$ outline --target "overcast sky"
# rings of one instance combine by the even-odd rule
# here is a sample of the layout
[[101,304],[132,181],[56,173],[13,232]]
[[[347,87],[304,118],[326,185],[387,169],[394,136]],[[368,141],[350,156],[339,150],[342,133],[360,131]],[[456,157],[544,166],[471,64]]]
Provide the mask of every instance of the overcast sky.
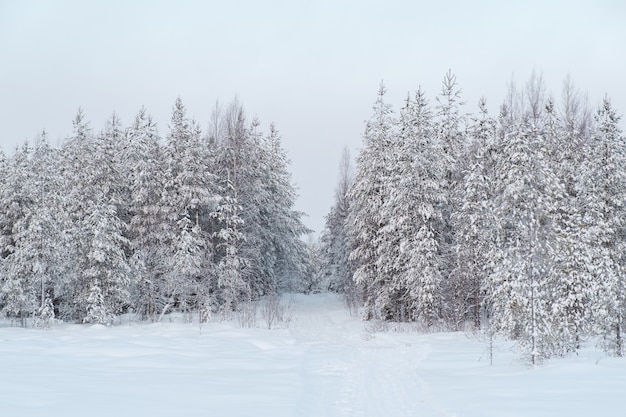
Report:
[[542,72],[549,89],[558,97],[563,78],[569,73],[578,87],[587,92],[594,108],[607,93],[620,114],[626,113],[626,3],[620,0],[560,1],[325,1],[179,1],[57,1],[0,0],[0,145],[7,154],[26,139],[32,140],[45,128],[54,144],[70,134],[75,113],[80,105],[97,132],[114,110],[128,126],[143,104],[159,124],[160,133],[165,136],[174,100],[180,95],[190,114],[205,128],[216,99],[225,104],[237,96],[250,118],[258,115],[265,129],[271,121],[277,125],[292,163],[293,179],[299,189],[297,208],[309,214],[304,223],[319,232],[331,203],[342,149],[347,146],[355,156],[381,79],[388,87],[388,101],[398,108],[406,94],[421,85],[433,102],[448,68],[456,74],[469,111],[473,112],[480,95],[486,95],[491,114],[495,114],[512,78],[523,84],[533,69]]

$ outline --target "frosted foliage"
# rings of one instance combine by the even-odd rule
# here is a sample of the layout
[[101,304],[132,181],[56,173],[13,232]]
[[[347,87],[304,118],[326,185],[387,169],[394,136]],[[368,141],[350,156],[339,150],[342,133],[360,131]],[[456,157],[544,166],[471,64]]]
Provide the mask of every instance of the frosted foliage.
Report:
[[90,241],[86,258],[86,263],[82,275],[84,281],[88,286],[87,301],[90,297],[96,286],[105,300],[103,305],[108,315],[120,313],[125,305],[130,302],[131,271],[124,251],[128,246],[128,241],[122,234],[123,225],[116,216],[114,207],[109,204],[95,209],[87,219],[88,232]]
[[552,355],[550,332],[546,327],[550,321],[552,291],[550,283],[554,271],[552,263],[556,256],[555,249],[561,242],[554,226],[558,219],[558,204],[564,196],[564,189],[545,160],[545,144],[542,132],[534,126],[521,125],[513,132],[506,135],[495,168],[495,186],[493,204],[494,215],[498,220],[496,232],[496,246],[493,250],[493,272],[488,281],[489,302],[493,310],[493,326],[511,337],[517,338],[531,356],[532,362]]
[[231,197],[241,208],[237,215],[243,223],[238,229],[245,237],[238,246],[238,256],[247,265],[241,272],[252,298],[277,291],[298,289],[308,269],[309,256],[301,236],[309,232],[301,220],[303,214],[294,210],[296,195],[288,168],[289,162],[281,144],[280,134],[274,126],[270,125],[268,134],[260,132],[260,122],[255,118],[248,124],[242,107],[235,101],[222,113],[218,111],[216,117],[215,142],[217,146],[216,164],[225,196]]
[[[616,114],[607,99],[601,105],[593,125],[580,95],[567,80],[560,105],[546,92],[541,75],[535,73],[520,91],[513,83],[496,119],[489,116],[485,99],[479,100],[478,115],[462,116],[459,90],[453,75],[448,73],[433,116],[421,90],[408,99],[396,119],[390,105],[384,102],[385,90],[382,86],[363,134],[363,146],[356,160],[355,174],[344,205],[334,205],[327,218],[327,227],[322,237],[327,277],[340,270],[340,263],[348,264],[353,283],[364,298],[364,318],[394,321],[418,321],[431,328],[441,324],[457,331],[470,323],[476,328],[483,328],[491,338],[496,332],[516,341],[530,363],[535,364],[551,357],[579,350],[586,338],[601,334],[604,348],[616,355],[623,355],[623,318],[626,307],[624,259],[626,171],[626,147]],[[341,261],[340,246],[342,226],[345,231],[349,260]],[[342,207],[348,207],[345,223],[341,219]]]
[[347,229],[352,248],[351,259],[355,264],[354,281],[364,288],[368,310],[365,317],[378,317],[389,320],[419,320],[430,327],[441,317],[441,281],[440,244],[437,238],[443,221],[441,206],[446,203],[446,195],[442,185],[444,169],[440,162],[448,160],[439,141],[435,140],[432,116],[423,92],[418,90],[414,99],[408,99],[398,121],[391,118],[391,108],[383,103],[384,88],[374,107],[374,115],[366,127],[365,146],[357,160],[356,175],[349,195],[350,201]]
[[391,106],[384,102],[385,87],[381,85],[378,97],[374,105],[374,116],[367,122],[364,137],[364,146],[357,158],[354,180],[349,193],[351,201],[351,207],[347,223],[348,237],[352,250],[350,256],[350,260],[355,263],[355,280],[364,290],[366,313],[366,318],[370,318],[380,315],[376,307],[377,291],[384,287],[383,277],[379,276],[377,265],[377,249],[381,243],[377,232],[382,225],[381,211],[388,184],[387,175],[389,151],[395,130]]
[[455,191],[455,196],[458,206],[451,216],[451,225],[454,231],[454,259],[450,273],[448,316],[454,329],[461,328],[465,320],[471,320],[475,328],[481,328],[481,310],[483,302],[483,294],[481,287],[488,272],[486,267],[492,243],[492,228],[494,221],[489,205],[492,190],[491,183],[494,166],[493,156],[495,132],[495,122],[488,114],[485,98],[479,101],[479,114],[473,118],[468,132],[469,140],[466,156],[463,164],[462,179]]
[[239,105],[235,103],[231,114],[216,117],[215,136],[204,136],[198,124],[188,116],[180,98],[174,103],[171,122],[163,145],[155,124],[145,110],[141,109],[131,126],[126,129],[115,113],[106,121],[102,132],[93,132],[83,112],[79,110],[73,121],[73,130],[60,149],[50,147],[44,132],[32,149],[27,143],[9,158],[0,154],[0,202],[5,209],[0,214],[0,312],[23,325],[50,323],[56,314],[60,320],[87,321],[97,323],[110,322],[115,315],[135,311],[139,317],[159,320],[169,311],[200,312],[205,319],[215,309],[230,310],[244,300],[250,301],[266,292],[301,288],[313,273],[309,251],[300,238],[309,230],[300,222],[303,214],[293,209],[297,196],[288,171],[289,162],[282,147],[277,129],[271,124],[267,134],[261,132],[258,120],[248,124]]
[[326,217],[325,226],[320,237],[319,256],[321,277],[322,281],[321,285],[329,290],[343,293],[347,304],[351,311],[355,310],[358,304],[358,295],[352,277],[352,269],[348,258],[350,249],[347,237],[347,218],[349,211],[349,201],[348,193],[353,180],[353,174],[350,155],[348,151],[344,149],[339,170],[339,179],[335,194],[335,203]]
[[50,328],[53,320],[55,317],[54,308],[51,298],[45,297],[42,305],[37,310],[37,315],[35,323],[36,326],[46,329]]
[[619,118],[613,109],[609,100],[605,99],[596,114],[596,127],[587,148],[588,158],[581,173],[581,185],[580,194],[582,198],[584,233],[585,240],[594,244],[589,247],[589,269],[595,283],[593,290],[594,316],[595,330],[604,337],[604,348],[618,356],[623,356],[625,352],[623,338],[623,320],[626,309],[626,281],[624,277],[624,244],[626,207],[622,198],[626,190],[626,139],[618,127]]
[[304,243],[302,237],[309,233],[295,207],[297,196],[279,131],[271,123],[264,133],[258,120],[247,121],[243,107],[236,101],[224,108],[216,105],[206,132],[189,116],[180,98],[175,101],[169,126],[162,139],[154,122],[143,108],[127,129],[115,113],[95,132],[80,109],[73,121],[73,130],[58,150],[48,144],[45,132],[34,143],[21,145],[10,157],[0,156],[0,311],[13,325],[49,327],[63,321],[110,324],[117,315],[128,313],[142,319],[161,321],[171,312],[182,312],[187,322],[197,314],[202,323],[218,312],[223,320],[233,314],[254,325],[257,300],[286,291],[316,292],[323,290],[342,292],[348,309],[383,327],[382,321],[412,322],[421,329],[482,329],[492,342],[499,335],[512,340],[533,366],[548,358],[581,350],[592,337],[611,355],[624,356],[623,323],[626,310],[626,202],[626,142],[619,125],[620,119],[607,97],[592,118],[584,99],[567,78],[560,102],[547,93],[541,74],[534,73],[520,90],[512,83],[496,118],[489,115],[485,99],[479,101],[477,115],[465,115],[456,78],[449,70],[432,109],[421,88],[409,96],[396,114],[386,100],[382,84],[363,133],[363,142],[352,173],[349,155],[343,158],[334,202],[318,242]]
[[98,284],[98,280],[95,280],[93,284],[90,288],[87,300],[87,314],[83,320],[84,323],[99,324],[110,324],[112,317],[111,312],[106,308],[103,292]]

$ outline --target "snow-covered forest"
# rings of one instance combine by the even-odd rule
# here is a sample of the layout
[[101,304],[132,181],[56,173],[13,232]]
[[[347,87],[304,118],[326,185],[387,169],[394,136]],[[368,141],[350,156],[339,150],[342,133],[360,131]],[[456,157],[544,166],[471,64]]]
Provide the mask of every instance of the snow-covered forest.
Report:
[[624,356],[623,325],[626,308],[625,250],[626,235],[626,139],[619,127],[619,118],[608,97],[594,110],[568,77],[556,97],[549,93],[540,74],[533,73],[522,87],[510,84],[506,99],[492,115],[483,98],[474,113],[469,114],[454,73],[448,72],[432,102],[420,87],[396,110],[385,101],[385,87],[381,84],[354,168],[347,151],[342,159],[334,204],[326,218],[326,226],[316,244],[303,243],[309,232],[294,205],[297,197],[278,130],[272,125],[263,133],[259,120],[247,120],[242,106],[236,101],[226,107],[216,106],[206,130],[188,116],[180,98],[175,102],[167,132],[163,137],[144,108],[126,128],[114,113],[97,133],[81,111],[75,116],[73,133],[58,147],[51,146],[44,132],[32,145],[24,144],[10,157],[3,156],[0,166],[0,308],[5,317],[21,324],[48,327],[53,319],[83,323],[109,324],[122,313],[157,322],[167,313],[193,314],[201,323],[213,317],[253,314],[252,305],[262,297],[289,292],[330,291],[343,294],[347,309],[369,321],[412,322],[425,331],[473,329],[515,341],[531,364],[578,351],[587,339],[597,340],[609,355]]
[[322,274],[334,290],[344,292],[347,304],[352,307],[363,305],[365,319],[418,323],[424,330],[477,328],[491,336],[495,333],[516,341],[531,364],[579,350],[582,341],[594,337],[610,355],[624,356],[623,326],[626,309],[625,247],[626,239],[626,139],[619,127],[619,118],[608,97],[594,110],[568,76],[564,81],[559,96],[549,93],[540,74],[534,72],[523,86],[510,85],[505,101],[491,114],[483,98],[474,112],[468,115],[455,74],[447,72],[440,91],[431,101],[421,89],[409,95],[397,111],[385,99],[385,88],[382,83],[363,135],[363,146],[352,169],[347,156],[342,162],[335,203],[328,215],[321,239]]
[[9,158],[3,156],[0,165],[0,309],[7,318],[46,327],[53,318],[76,322],[109,324],[116,315],[132,312],[141,317],[155,319],[168,312],[197,313],[204,321],[214,314],[228,315],[263,295],[275,294],[286,289],[297,292],[310,273],[309,251],[300,237],[308,231],[301,221],[302,214],[293,209],[296,194],[288,170],[289,161],[281,145],[281,137],[273,125],[263,133],[258,120],[247,121],[242,106],[236,102],[224,108],[216,105],[208,131],[202,132],[198,123],[188,117],[181,99],[176,100],[166,136],[161,138],[149,114],[143,108],[128,128],[113,113],[102,132],[94,132],[82,111],[75,116],[73,133],[57,148],[50,145],[44,132],[34,145],[24,144]]

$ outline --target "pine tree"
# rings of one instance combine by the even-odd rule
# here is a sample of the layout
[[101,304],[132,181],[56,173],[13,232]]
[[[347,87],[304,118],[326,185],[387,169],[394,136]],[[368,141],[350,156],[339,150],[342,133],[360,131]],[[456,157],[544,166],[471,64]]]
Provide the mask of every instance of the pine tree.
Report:
[[89,293],[86,302],[86,308],[87,314],[83,319],[83,323],[102,324],[106,325],[111,324],[112,318],[111,312],[108,309],[105,302],[104,296],[100,287],[97,278],[92,284],[89,290]]
[[591,278],[588,267],[592,262],[588,248],[590,244],[584,230],[580,207],[575,191],[576,177],[571,164],[574,160],[571,138],[557,115],[553,100],[548,97],[543,114],[543,127],[549,164],[562,183],[564,188],[562,199],[556,208],[554,227],[555,236],[559,238],[555,242],[552,275],[550,286],[552,292],[551,309],[549,324],[553,342],[553,353],[561,355],[580,349],[581,337],[589,331],[589,305]]
[[436,120],[434,132],[443,152],[440,163],[445,169],[441,180],[446,196],[445,202],[438,208],[442,214],[442,225],[436,236],[438,240],[438,248],[441,260],[440,266],[443,274],[446,278],[443,284],[447,299],[445,303],[445,318],[456,329],[463,320],[463,306],[466,293],[462,276],[454,273],[456,251],[455,233],[452,216],[460,210],[460,200],[464,191],[461,186],[463,180],[462,175],[467,167],[463,165],[466,160],[462,158],[465,146],[465,136],[463,132],[464,117],[461,113],[461,108],[465,104],[461,99],[461,91],[458,86],[455,76],[450,69],[443,78],[441,94],[437,97]]
[[3,313],[7,316],[21,319],[21,324],[26,325],[25,319],[36,309],[36,295],[33,291],[33,279],[31,271],[32,265],[28,263],[28,254],[23,248],[28,235],[29,218],[33,215],[34,193],[30,179],[30,159],[31,150],[26,142],[21,149],[17,149],[12,161],[10,161],[0,197],[0,201],[5,209],[2,218],[2,271],[0,277],[0,303]]
[[33,187],[33,209],[29,219],[25,240],[21,242],[22,248],[32,266],[32,279],[34,287],[34,293],[38,293],[38,308],[36,314],[38,318],[38,324],[43,327],[48,327],[54,316],[53,299],[64,294],[64,277],[70,266],[70,261],[67,257],[68,242],[64,231],[68,226],[68,218],[61,208],[62,198],[62,180],[59,170],[59,158],[58,151],[50,147],[45,132],[37,143],[32,159],[32,166],[37,168],[31,180]]
[[363,141],[364,145],[357,158],[354,181],[349,193],[351,204],[347,224],[348,237],[351,249],[350,261],[354,263],[355,270],[353,278],[363,291],[365,306],[365,319],[380,318],[380,307],[388,304],[389,297],[387,285],[388,278],[380,271],[378,264],[379,231],[384,224],[380,214],[387,186],[388,153],[395,134],[395,121],[392,116],[392,107],[384,102],[385,88],[381,83],[376,101],[373,107],[374,113],[366,125]]
[[596,115],[597,126],[592,136],[587,153],[588,157],[584,167],[581,181],[582,189],[580,195],[584,210],[583,219],[588,235],[586,241],[592,244],[590,248],[592,264],[595,322],[597,332],[604,337],[604,348],[616,356],[624,356],[623,321],[626,305],[626,282],[623,271],[624,263],[623,255],[624,251],[625,221],[626,216],[623,196],[626,191],[626,141],[618,125],[620,117],[616,114],[609,100],[605,98]]
[[238,250],[238,255],[247,265],[242,272],[244,280],[249,289],[249,298],[256,298],[262,295],[295,288],[297,284],[294,279],[307,272],[308,253],[300,237],[308,231],[301,220],[303,214],[294,210],[296,195],[288,169],[289,162],[281,145],[279,133],[272,124],[269,132],[265,137],[259,128],[260,122],[256,119],[248,126],[243,109],[236,100],[214,123],[212,142],[217,143],[216,172],[221,180],[224,193],[241,207],[240,217],[243,222],[239,230],[245,237]]
[[[90,305],[94,287],[97,287],[100,295],[103,299],[102,305],[98,304],[98,308],[103,308],[106,316],[110,317],[125,312],[130,304],[131,270],[126,257],[126,250],[129,244],[123,233],[124,224],[117,216],[115,207],[111,204],[101,204],[91,209],[83,227],[88,243],[86,255],[81,263],[81,274],[82,292],[78,294],[79,311]],[[90,311],[86,311],[85,319],[89,317]]]
[[353,272],[352,266],[349,260],[349,245],[347,233],[347,222],[350,206],[350,201],[348,195],[353,179],[353,173],[349,151],[345,148],[341,158],[338,183],[335,192],[335,203],[326,217],[325,227],[320,236],[321,266],[321,272],[325,282],[324,286],[331,291],[339,292],[343,294],[347,307],[351,312],[356,310],[360,303],[359,296],[355,283],[352,278]]
[[67,216],[67,225],[64,229],[64,233],[69,244],[67,248],[67,258],[73,260],[68,266],[63,277],[63,282],[59,284],[58,305],[59,314],[61,319],[73,319],[82,320],[85,310],[81,303],[84,298],[84,294],[89,288],[89,282],[83,282],[82,275],[90,243],[90,237],[85,229],[86,217],[90,214],[90,210],[98,204],[96,192],[91,190],[91,186],[94,182],[93,173],[97,172],[94,162],[94,157],[96,144],[90,126],[80,108],[73,121],[73,132],[62,145],[60,168],[64,192],[64,197],[61,201],[62,210]]
[[500,154],[495,166],[493,202],[493,208],[496,219],[496,246],[491,253],[493,272],[486,281],[488,301],[492,310],[494,328],[516,339],[529,355],[533,366],[540,360],[550,356],[552,352],[550,333],[547,325],[550,315],[552,261],[555,257],[553,251],[555,244],[554,222],[558,204],[564,192],[560,183],[547,164],[544,137],[538,126],[522,124],[505,135]]
[[491,185],[493,173],[493,142],[495,138],[495,121],[488,115],[486,101],[483,97],[479,102],[479,115],[473,119],[469,131],[471,139],[464,158],[466,162],[459,190],[464,190],[460,196],[458,209],[452,216],[452,224],[455,235],[455,260],[451,275],[456,284],[457,293],[451,295],[448,308],[451,313],[450,317],[455,319],[452,324],[454,328],[460,328],[463,320],[470,319],[477,330],[481,326],[482,288],[492,242],[491,227],[494,221],[488,203],[492,197]]
[[264,293],[273,293],[284,290],[295,290],[299,285],[298,280],[309,272],[309,251],[301,238],[310,232],[302,222],[303,213],[294,210],[297,194],[291,180],[291,175],[288,170],[289,161],[285,152],[282,147],[279,133],[273,124],[270,123],[269,132],[262,142],[262,147],[261,151],[262,163],[260,187],[257,191],[258,195],[257,200],[259,207],[260,225],[264,230],[265,237],[262,242],[261,251],[264,257],[272,255],[274,264],[267,264],[267,276],[270,280],[264,284]]
[[168,257],[166,236],[173,235],[169,231],[170,224],[166,220],[163,206],[161,205],[166,182],[164,158],[156,126],[143,107],[128,132],[127,138],[128,142],[123,157],[130,190],[130,221],[128,233],[133,254],[131,265],[137,276],[133,297],[138,313],[154,317],[168,303],[162,291],[166,286],[164,280]]
[[211,286],[209,269],[212,249],[209,231],[202,228],[204,223],[203,219],[213,212],[219,199],[216,176],[210,171],[207,152],[201,141],[201,131],[195,122],[187,118],[185,107],[180,98],[175,101],[166,147],[167,169],[168,180],[163,197],[163,206],[166,211],[166,219],[170,225],[167,229],[172,234],[165,238],[169,243],[174,266],[168,271],[169,295],[183,310],[187,310],[203,299]]
[[[263,285],[269,281],[266,264],[272,265],[275,259],[272,252],[262,255],[261,247],[264,237],[264,229],[260,219],[260,205],[257,200],[262,189],[260,170],[261,162],[261,144],[259,135],[253,135],[246,121],[243,107],[235,99],[223,114],[217,108],[214,113],[213,129],[208,141],[216,145],[215,171],[219,177],[226,203],[241,208],[236,211],[229,210],[232,215],[236,213],[237,223],[237,231],[242,235],[237,240],[238,273],[245,284],[245,300],[251,300],[263,294]],[[216,241],[214,246],[224,248],[224,241],[219,237],[220,229],[228,226],[223,223],[214,226],[213,236]],[[214,263],[219,264],[221,258],[227,254],[221,250],[216,252]]]
[[239,256],[239,248],[245,236],[239,231],[244,222],[239,215],[241,208],[234,199],[228,196],[222,199],[213,215],[220,226],[217,232],[215,232],[213,238],[217,240],[216,250],[222,255],[217,264],[217,284],[223,316],[236,309],[239,302],[250,298],[250,289],[243,277],[243,272],[247,265],[245,259]]
[[[406,288],[410,296],[409,310],[411,319],[418,319],[430,327],[441,316],[442,284],[440,250],[438,236],[441,232],[443,214],[441,208],[446,204],[446,196],[442,184],[444,173],[445,153],[439,142],[434,140],[432,118],[424,93],[418,89],[414,102],[407,100],[407,105],[401,115],[399,141],[400,167],[398,181],[391,199],[396,207],[396,213],[389,221],[397,223],[395,227],[400,237],[398,256],[395,263],[399,265],[401,288]],[[406,265],[406,270],[402,270],[402,265]]]

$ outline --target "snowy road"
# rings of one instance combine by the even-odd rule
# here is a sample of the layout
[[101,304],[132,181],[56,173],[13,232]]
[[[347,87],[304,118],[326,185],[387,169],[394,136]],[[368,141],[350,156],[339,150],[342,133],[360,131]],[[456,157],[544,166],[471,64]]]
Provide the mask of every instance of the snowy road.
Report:
[[429,344],[414,345],[367,330],[363,323],[351,318],[334,298],[324,300],[320,308],[319,302],[309,306],[302,302],[297,305],[295,320],[290,327],[290,331],[299,344],[310,343],[306,357],[306,372],[317,377],[317,381],[308,393],[308,398],[317,397],[318,401],[304,402],[303,415],[314,416],[329,415],[352,416],[405,416],[426,415],[430,416],[447,415],[431,400],[427,384],[421,380],[416,370],[419,362],[428,356]]
[[111,328],[98,326],[60,325],[49,331],[6,327],[0,328],[0,416],[13,416],[194,416],[473,416],[625,416],[626,411],[621,401],[626,388],[626,361],[605,356],[591,347],[574,357],[553,361],[534,371],[519,362],[509,343],[498,343],[493,367],[487,363],[485,343],[461,333],[427,334],[371,331],[357,318],[349,316],[336,297],[328,295],[296,297],[289,328],[274,330],[240,328],[234,323],[213,323],[202,326],[170,322],[154,324],[125,323]]

